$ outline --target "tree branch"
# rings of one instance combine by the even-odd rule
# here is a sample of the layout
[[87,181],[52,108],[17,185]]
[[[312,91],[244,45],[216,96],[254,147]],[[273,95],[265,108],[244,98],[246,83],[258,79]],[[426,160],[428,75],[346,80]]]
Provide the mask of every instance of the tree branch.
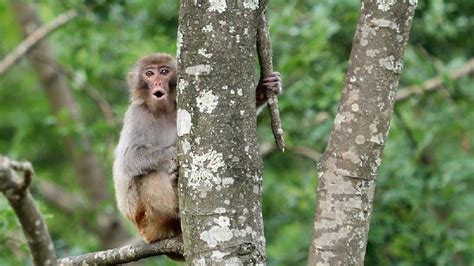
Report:
[[77,10],[70,10],[60,15],[48,24],[44,26],[39,28],[26,38],[11,52],[4,58],[0,64],[0,76],[2,75],[12,66],[33,47],[40,41],[57,29],[70,21],[78,16]]
[[[443,74],[434,78],[425,81],[423,84],[410,86],[399,90],[397,93],[396,100],[399,101],[404,100],[411,96],[415,94],[420,94],[427,91],[432,91],[442,86],[443,82]],[[455,80],[460,78],[460,77],[474,73],[474,57],[467,62],[467,63],[462,66],[447,73],[449,78]]]
[[[257,31],[257,49],[261,71],[261,75],[265,77],[269,76],[273,71],[273,67],[272,58],[273,54],[272,50],[272,46],[270,38],[267,19],[265,9],[260,16],[260,20],[258,24]],[[278,97],[271,90],[265,91],[267,99],[268,108],[270,113],[272,130],[275,140],[277,146],[280,151],[284,151],[285,145],[283,135],[283,130],[281,126],[281,122],[279,109],[278,104]]]
[[[46,225],[37,207],[34,202],[28,189],[30,183],[33,171],[31,164],[28,162],[16,162],[0,155],[0,190],[5,196],[14,210],[19,220],[30,249],[33,259],[34,265],[57,265],[56,255],[52,241]],[[23,172],[23,176],[21,179],[16,172]]]
[[105,264],[112,265],[130,262],[157,255],[182,255],[184,251],[182,237],[180,236],[172,239],[167,239],[157,242],[149,244],[143,242],[122,247],[108,250],[84,254],[82,255],[63,258],[59,260],[59,265],[84,265],[95,264],[103,265]]
[[[407,43],[416,6],[416,1],[394,1],[384,5],[372,0],[362,0],[357,27],[354,38],[343,91],[328,144],[318,164],[318,175],[316,209],[312,240],[309,252],[308,265],[322,264],[329,265],[363,265],[365,255],[376,182],[395,102],[395,98],[402,68],[405,47]],[[394,26],[386,27],[385,21],[389,21]]]

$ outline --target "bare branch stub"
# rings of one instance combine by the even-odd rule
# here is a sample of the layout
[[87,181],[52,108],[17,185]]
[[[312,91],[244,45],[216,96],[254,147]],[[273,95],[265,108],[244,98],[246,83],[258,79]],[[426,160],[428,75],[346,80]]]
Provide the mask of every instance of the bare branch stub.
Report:
[[[260,16],[259,24],[257,30],[257,49],[261,72],[261,76],[265,77],[269,75],[273,72],[272,53],[272,46],[270,38],[267,19],[265,9]],[[267,101],[271,119],[271,124],[273,133],[275,140],[277,146],[280,151],[284,151],[285,145],[283,135],[283,130],[281,126],[281,122],[277,96],[273,92],[268,90],[266,93]]]

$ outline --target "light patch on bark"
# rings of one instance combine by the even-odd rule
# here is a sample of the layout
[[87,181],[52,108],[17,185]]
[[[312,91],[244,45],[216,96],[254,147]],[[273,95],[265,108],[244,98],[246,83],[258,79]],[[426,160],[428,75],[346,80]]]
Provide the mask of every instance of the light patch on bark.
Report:
[[227,178],[223,178],[222,181],[222,185],[224,186],[228,186],[233,184],[234,182],[234,178],[226,177]]
[[207,53],[207,49],[203,48],[201,48],[198,50],[198,54],[199,54],[206,58],[210,58],[212,57],[212,53]]
[[209,12],[213,12],[215,11],[219,13],[221,13],[225,11],[227,7],[226,0],[209,0],[209,5],[210,3],[208,10]]
[[399,43],[403,43],[404,41],[404,37],[402,35],[398,35],[397,34],[396,39]]
[[383,102],[379,102],[381,103],[377,104],[377,106],[381,112],[384,110],[385,110],[385,103]]
[[335,118],[334,124],[335,124],[336,129],[339,129],[341,125],[344,121],[344,117],[342,115],[338,113]]
[[370,21],[372,22],[371,23],[379,27],[384,27],[392,29],[397,31],[397,33],[401,32],[398,26],[395,22],[389,20],[383,19],[374,19]]
[[214,248],[218,244],[222,242],[229,241],[233,236],[232,232],[230,228],[230,218],[223,216],[214,219],[214,224],[208,231],[203,231],[200,235],[200,239],[207,243],[210,248]]
[[224,208],[218,207],[220,208],[216,208],[215,211],[216,214],[221,214],[226,213],[226,209]]
[[210,91],[201,92],[197,99],[197,105],[199,109],[200,112],[210,114],[216,107],[218,103],[218,96],[216,96],[209,90]]
[[189,84],[189,82],[184,79],[180,79],[178,83],[178,90],[181,95],[185,89]]
[[240,89],[237,89],[237,93],[239,96],[243,96],[243,92],[242,89],[238,88]]
[[390,10],[390,9],[396,2],[396,0],[377,0],[378,9],[383,10],[381,11],[386,11]]
[[214,250],[212,253],[211,258],[217,260],[221,260],[230,253],[224,253],[217,250]]
[[182,149],[184,154],[188,154],[189,150],[190,152],[191,147],[190,143],[186,140],[185,139],[182,143]]
[[199,257],[195,258],[191,264],[191,265],[196,266],[206,266],[206,261],[204,257]]
[[222,180],[219,177],[215,176],[219,169],[225,167],[223,156],[222,154],[213,150],[208,151],[210,152],[204,153],[199,155],[191,154],[191,163],[190,167],[185,170],[190,172],[185,174],[189,177],[189,186],[195,189],[203,185],[209,187],[213,184],[220,184]]
[[189,133],[192,127],[191,116],[188,111],[187,111],[183,109],[178,109],[177,112],[177,134],[178,136],[182,136]]
[[367,49],[366,51],[366,55],[373,58],[374,57],[379,53],[380,53],[380,51],[376,49]]
[[209,74],[212,69],[210,65],[207,65],[202,64],[198,65],[189,67],[186,68],[185,72],[190,75],[194,75],[196,77],[202,74]]
[[234,236],[239,237],[244,237],[248,235],[255,236],[256,236],[256,232],[249,226],[248,226],[244,229],[233,229],[232,231]]
[[357,112],[359,111],[359,107],[358,104],[352,104],[351,107],[352,111]]
[[351,162],[355,164],[359,164],[361,161],[359,157],[355,148],[356,147],[350,147],[350,149],[342,154],[342,158],[350,160]]
[[361,145],[365,143],[365,137],[362,135],[358,135],[356,138],[356,143],[359,145]]
[[360,30],[361,32],[360,44],[364,47],[368,45],[369,41],[368,39],[371,34],[372,36],[376,35],[376,33],[374,29],[368,25],[366,24],[364,24],[361,28]]
[[401,73],[403,66],[403,61],[401,60],[395,60],[395,57],[392,55],[388,56],[390,57],[384,58],[380,58],[379,61],[379,65],[384,68],[388,70],[392,71],[396,74],[401,74]]
[[211,24],[206,25],[205,27],[203,27],[202,31],[205,32],[209,33],[213,31],[213,25]]
[[[326,233],[319,237],[315,239],[316,244],[323,243],[328,245],[332,245],[336,242],[341,238],[347,238],[351,230],[347,227],[341,227],[338,232],[330,233]],[[324,224],[322,228],[327,228],[325,227],[331,223],[331,221],[329,220],[325,220],[325,226]],[[321,245],[316,245],[319,246]]]
[[375,134],[371,136],[370,141],[376,144],[381,145],[383,144],[383,134],[381,133],[377,133],[379,134]]
[[259,6],[258,0],[244,0],[243,4],[245,8],[251,9],[252,10],[256,10]]
[[336,115],[335,120],[335,127],[338,131],[339,130],[341,129],[341,125],[342,123],[346,123],[352,121],[355,117],[353,113],[349,112],[343,112],[341,113]]
[[409,3],[412,5],[416,6],[418,4],[418,0],[409,0]]
[[358,101],[359,97],[359,89],[353,89],[349,91],[349,97],[347,102],[348,104],[352,104],[354,102]]
[[372,71],[374,66],[372,65],[368,65],[370,66],[365,66],[365,68],[369,74],[372,74]]
[[178,26],[177,39],[177,59],[180,60],[180,52],[182,47],[183,39],[183,35],[179,27]]

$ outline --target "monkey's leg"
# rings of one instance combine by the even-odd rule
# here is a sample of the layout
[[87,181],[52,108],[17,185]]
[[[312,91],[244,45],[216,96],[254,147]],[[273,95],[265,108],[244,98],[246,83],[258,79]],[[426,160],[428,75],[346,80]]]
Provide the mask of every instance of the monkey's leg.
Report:
[[161,173],[154,172],[142,178],[140,186],[140,201],[142,204],[135,216],[135,223],[140,233],[147,242],[151,242],[176,236],[181,233],[178,210],[178,200],[175,187],[168,173],[159,172]]

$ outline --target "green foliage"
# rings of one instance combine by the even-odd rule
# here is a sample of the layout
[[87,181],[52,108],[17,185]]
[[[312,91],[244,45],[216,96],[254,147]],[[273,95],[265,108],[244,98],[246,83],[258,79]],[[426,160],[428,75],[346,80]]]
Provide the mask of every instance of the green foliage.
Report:
[[[474,83],[472,75],[451,81],[444,73],[460,66],[474,56],[474,2],[468,0],[456,1],[420,1],[413,25],[410,44],[406,52],[405,67],[401,80],[401,87],[418,84],[438,75],[443,75],[443,88],[438,91],[414,96],[397,104],[377,184],[366,261],[366,265],[474,265],[474,193],[474,129]],[[178,8],[178,1],[118,1],[80,0],[62,1],[38,0],[37,4],[43,21],[50,21],[59,14],[71,8],[87,6],[93,9],[62,28],[48,38],[69,80],[75,98],[82,110],[84,124],[72,124],[66,116],[53,116],[42,87],[25,59],[0,78],[0,153],[33,162],[38,178],[56,183],[77,197],[84,197],[73,178],[74,174],[69,157],[64,148],[63,137],[86,133],[92,140],[94,149],[110,173],[112,153],[120,128],[120,120],[128,104],[125,77],[130,67],[141,56],[158,50],[175,54]],[[265,157],[264,215],[269,265],[305,265],[314,215],[316,183],[316,167],[312,160],[292,152],[291,148],[303,147],[322,152],[327,143],[339,99],[358,15],[359,1],[353,0],[290,1],[270,0],[269,12],[274,50],[275,68],[283,74],[284,92],[279,102],[289,151],[283,154],[273,153]],[[79,210],[71,217],[54,208],[34,189],[32,193],[41,205],[60,257],[99,249],[97,237],[80,223],[87,214]],[[27,265],[28,251],[17,220],[4,198],[0,196],[0,265]],[[0,1],[0,59],[21,41],[21,35],[7,1]],[[106,121],[97,104],[86,90],[86,85],[97,90],[111,105],[118,118],[112,123]],[[273,143],[268,116],[265,112],[259,119],[259,137],[261,142]],[[111,198],[104,210],[115,208]],[[110,177],[108,190],[112,191]]]

